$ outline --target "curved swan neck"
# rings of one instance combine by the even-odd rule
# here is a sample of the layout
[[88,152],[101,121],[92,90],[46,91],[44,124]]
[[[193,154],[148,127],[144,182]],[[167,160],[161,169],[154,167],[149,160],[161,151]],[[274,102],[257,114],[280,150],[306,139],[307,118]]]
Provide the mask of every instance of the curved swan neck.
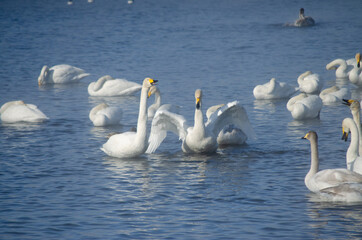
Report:
[[147,133],[147,104],[148,88],[146,87],[142,87],[140,98],[139,114],[138,118],[137,127],[136,137],[136,141],[140,143],[146,141]]
[[297,81],[299,84],[303,81],[305,77],[312,74],[312,72],[311,71],[307,71],[303,73],[298,77]]
[[158,89],[155,93],[155,103],[154,103],[157,108],[159,108],[161,105],[161,96],[159,91]]
[[89,114],[89,118],[92,120],[94,120],[97,113],[102,109],[104,109],[108,107],[109,106],[105,103],[102,103],[98,105],[91,110]]

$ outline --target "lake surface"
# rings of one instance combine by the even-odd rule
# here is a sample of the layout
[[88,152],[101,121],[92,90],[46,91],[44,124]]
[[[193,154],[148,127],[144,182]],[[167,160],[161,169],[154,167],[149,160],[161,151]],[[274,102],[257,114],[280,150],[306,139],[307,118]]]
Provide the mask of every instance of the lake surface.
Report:
[[[125,0],[96,0],[92,3],[76,0],[69,6],[66,1],[51,1],[1,0],[0,5],[0,104],[20,99],[38,106],[51,120],[41,124],[0,124],[0,239],[362,239],[362,205],[339,204],[317,201],[304,185],[304,177],[310,166],[310,142],[300,139],[311,129],[319,134],[321,169],[345,167],[345,154],[350,142],[342,141],[341,123],[344,118],[351,116],[349,108],[341,104],[323,107],[318,120],[294,121],[286,108],[287,100],[271,101],[255,101],[252,92],[256,85],[265,83],[274,77],[279,81],[297,85],[297,76],[308,70],[318,73],[325,82],[325,88],[336,84],[335,73],[325,69],[325,65],[336,58],[350,59],[361,50],[362,6],[360,0],[344,1],[315,1],[207,0],[137,0],[131,5]],[[136,125],[140,96],[104,98],[88,97],[87,85],[105,74],[141,83],[146,76],[158,79],[163,102],[182,106],[181,113],[192,126],[195,103],[194,92],[198,87],[203,90],[203,111],[213,105],[238,100],[244,105],[258,138],[243,146],[220,149],[213,155],[184,154],[181,150],[181,143],[175,135],[169,134],[156,153],[126,160],[108,157],[100,148],[110,133],[126,131]],[[37,79],[43,65],[51,66],[64,63],[79,67],[92,74],[77,84],[38,87]],[[101,102],[123,108],[122,125],[104,128],[94,127],[88,117],[90,109]],[[316,21],[317,25],[309,28],[285,27],[297,18],[300,6]],[[350,84],[336,81],[351,88],[352,97],[360,99],[362,92]]]

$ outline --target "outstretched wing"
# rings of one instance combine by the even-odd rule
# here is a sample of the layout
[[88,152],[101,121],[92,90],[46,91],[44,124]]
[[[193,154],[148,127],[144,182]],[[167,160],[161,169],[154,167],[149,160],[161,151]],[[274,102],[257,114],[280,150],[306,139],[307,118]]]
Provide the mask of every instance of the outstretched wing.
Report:
[[149,145],[146,153],[151,153],[155,152],[158,147],[167,136],[167,131],[171,131],[177,135],[178,135],[181,140],[185,140],[187,132],[187,127],[186,120],[183,116],[169,111],[170,107],[162,107],[157,110],[154,117],[152,121],[151,131],[150,136],[148,141]]
[[213,113],[205,124],[209,131],[213,132],[216,137],[222,129],[227,126],[231,124],[240,129],[247,135],[248,139],[255,139],[255,134],[253,129],[251,125],[245,109],[238,101],[234,101],[227,104],[221,108],[217,111]]

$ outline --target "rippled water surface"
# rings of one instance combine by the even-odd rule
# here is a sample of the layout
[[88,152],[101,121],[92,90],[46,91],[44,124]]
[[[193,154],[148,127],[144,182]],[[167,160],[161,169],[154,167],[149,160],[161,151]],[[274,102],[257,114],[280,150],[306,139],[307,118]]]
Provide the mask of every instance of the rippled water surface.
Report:
[[[124,0],[96,0],[92,3],[76,0],[69,7],[66,1],[48,1],[2,0],[0,4],[0,104],[20,99],[37,105],[51,120],[41,124],[0,124],[0,239],[282,239],[357,239],[362,237],[362,205],[336,204],[316,201],[304,185],[304,177],[310,165],[309,143],[299,139],[312,129],[318,131],[320,144],[321,169],[345,167],[345,153],[349,143],[341,140],[341,121],[351,113],[345,105],[324,106],[318,120],[294,121],[285,106],[287,101],[255,101],[252,92],[254,87],[272,78],[295,85],[298,75],[308,69],[321,75],[327,87],[336,84],[334,72],[325,70],[326,63],[337,58],[350,59],[361,49],[362,7],[360,1],[321,1],[183,0],[136,0],[131,6]],[[87,84],[106,74],[142,83],[146,75],[158,79],[163,102],[182,106],[181,112],[192,126],[193,122],[195,89],[201,88],[204,94],[203,109],[219,103],[240,100],[246,108],[258,139],[242,146],[219,149],[216,154],[206,155],[183,154],[180,143],[175,135],[169,134],[155,154],[124,160],[108,157],[99,149],[109,133],[126,131],[136,125],[140,95],[132,97],[97,98],[88,97]],[[78,83],[70,85],[37,87],[37,78],[43,65],[52,66],[67,63],[84,69],[92,75]],[[88,117],[90,109],[102,101],[123,108],[122,125],[104,128],[94,127]],[[299,7],[304,7],[307,15],[312,15],[318,24],[310,28],[285,27],[297,18]],[[360,98],[361,91],[351,87],[353,97]]]

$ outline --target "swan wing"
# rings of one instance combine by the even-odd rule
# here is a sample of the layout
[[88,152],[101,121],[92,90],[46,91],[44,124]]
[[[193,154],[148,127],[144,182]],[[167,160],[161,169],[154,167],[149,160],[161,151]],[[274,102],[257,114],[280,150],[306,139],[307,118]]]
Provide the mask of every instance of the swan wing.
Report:
[[151,131],[149,139],[149,145],[146,153],[151,153],[155,152],[167,135],[167,132],[170,131],[178,135],[181,140],[184,141],[186,137],[187,133],[187,128],[186,119],[181,115],[172,112],[167,110],[173,108],[169,105],[164,107],[162,106],[156,112],[154,117],[152,121]]
[[207,121],[205,125],[208,130],[213,132],[216,137],[222,129],[226,126],[231,124],[240,129],[246,134],[249,139],[255,139],[255,134],[250,122],[247,114],[245,108],[241,105],[239,101],[235,101],[227,104],[223,107],[211,115],[209,120]]

